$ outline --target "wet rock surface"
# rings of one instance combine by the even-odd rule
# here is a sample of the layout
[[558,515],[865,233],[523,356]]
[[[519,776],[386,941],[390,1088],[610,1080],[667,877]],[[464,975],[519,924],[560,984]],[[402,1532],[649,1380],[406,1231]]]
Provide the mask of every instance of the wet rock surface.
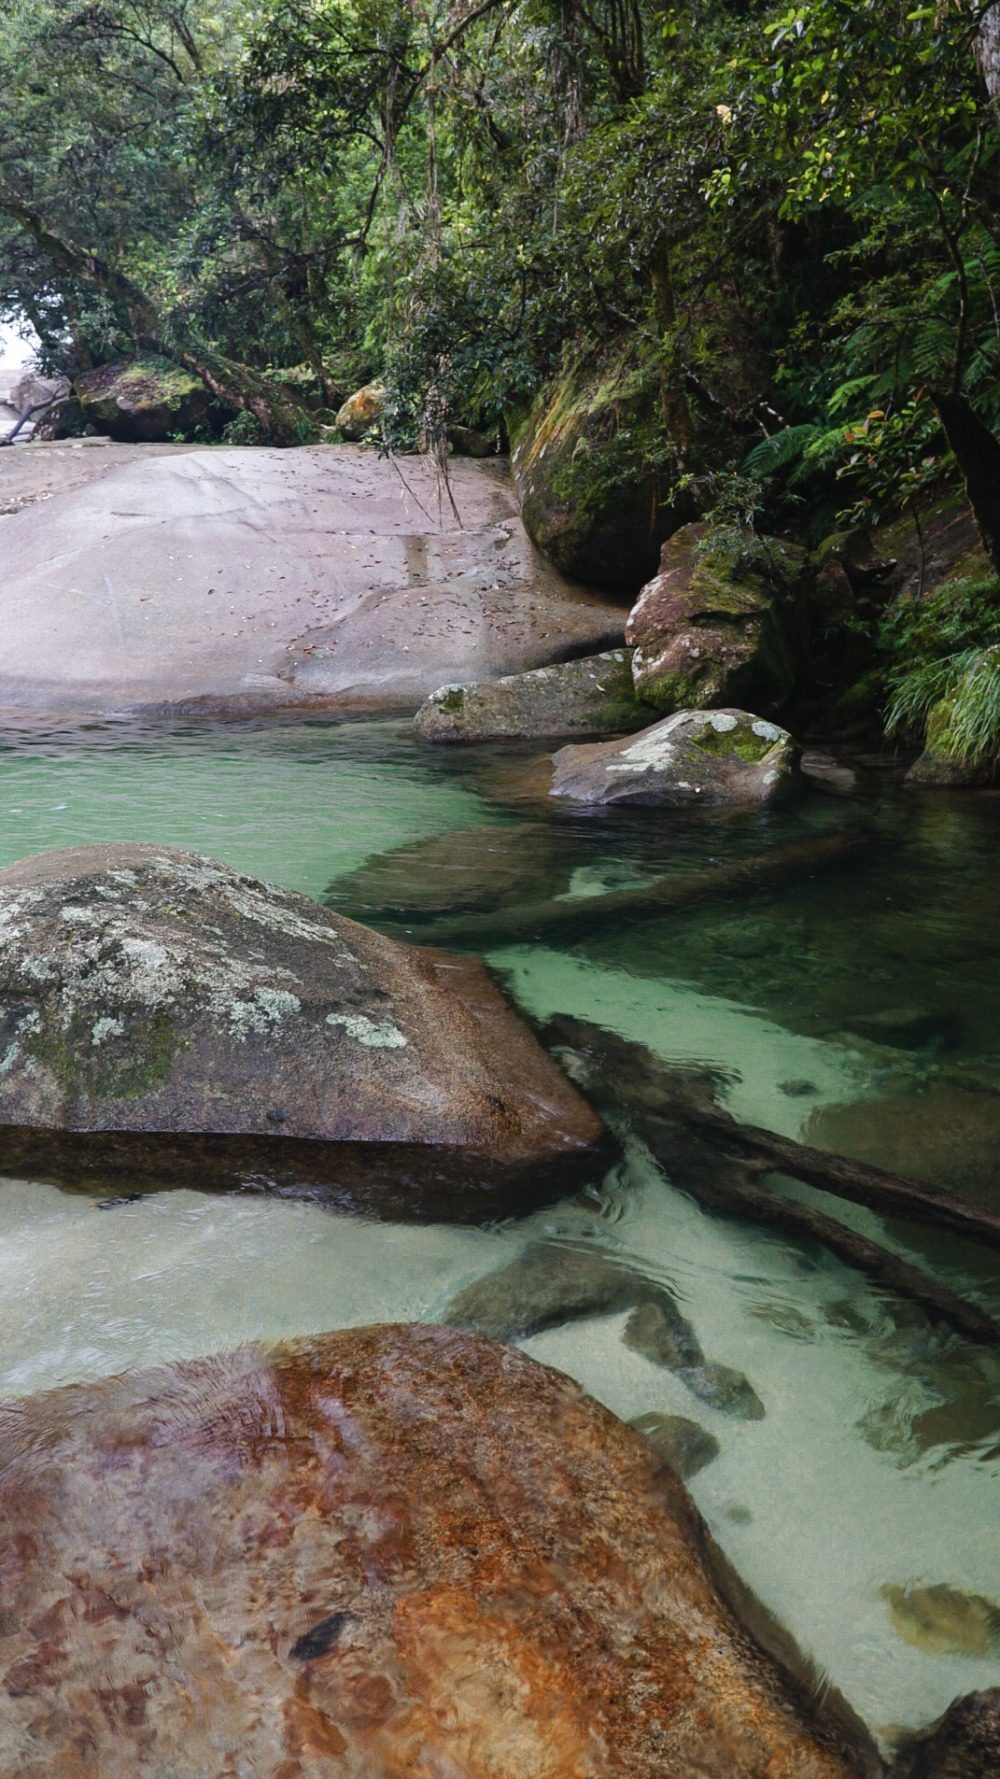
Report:
[[599,1122],[474,961],[399,945],[296,894],[251,879],[199,855],[150,846],[120,844],[41,855],[0,872],[0,1122],[0,1145],[9,1158],[46,1132],[90,1133],[93,1150],[136,1160],[138,1136],[166,1137],[173,1165],[183,1163],[182,1133],[200,1138],[218,1163],[233,1138],[245,1167],[248,1138],[266,1139],[268,1167],[286,1143],[292,1168],[317,1144],[318,1190],[325,1167],[335,1197],[337,1146],[350,1177],[372,1145],[368,1203],[374,1209],[392,1179],[394,1147],[415,1207],[420,1205],[420,1154],[434,1203],[463,1192],[462,1177],[557,1164],[582,1160],[600,1138]]
[[892,1771],[891,1779],[992,1779],[1000,1769],[1000,1687],[968,1695],[955,1701],[937,1721],[915,1736],[907,1737]]
[[684,1489],[643,1441],[565,1377],[501,1346],[450,1329],[392,1327],[357,1330],[140,1372],[0,1406],[0,1522],[5,1560],[0,1652],[0,1774],[5,1779],[111,1779],[169,1773],[172,1779],[310,1779],[314,1776],[508,1779],[844,1779],[877,1770],[860,1730],[855,1743],[742,1629],[712,1580],[713,1549]]
[[624,637],[622,608],[565,580],[531,548],[507,474],[501,465],[456,459],[449,474],[461,524],[440,500],[432,466],[425,458],[406,459],[405,483],[377,454],[337,445],[291,450],[54,444],[3,453],[0,507],[12,496],[4,524],[4,624],[0,633],[0,709],[8,714],[233,714],[316,708],[354,714],[412,712],[442,682],[484,680],[619,645]]
[[687,1480],[708,1466],[718,1455],[720,1448],[718,1440],[698,1423],[686,1417],[657,1411],[650,1411],[633,1418],[629,1423],[653,1448],[682,1480]]
[[913,1089],[815,1109],[806,1127],[803,1140],[849,1155],[858,1160],[918,1178],[994,1205],[1000,1197],[997,1175],[997,1155],[1000,1150],[1000,1093],[984,1088],[980,1090],[946,1080],[917,1086]]
[[637,694],[663,712],[746,702],[769,713],[783,705],[794,687],[796,662],[796,626],[791,591],[802,572],[802,552],[775,539],[757,546],[764,572],[720,561],[707,525],[690,523],[674,533],[663,545],[658,574],[644,587],[627,621],[626,640],[634,646],[633,671]]
[[616,650],[478,684],[445,686],[436,690],[418,711],[413,723],[420,738],[433,743],[472,742],[498,738],[524,738],[633,731],[647,725],[654,712],[636,699],[633,689],[629,650]]
[[772,723],[744,711],[729,709],[706,711],[680,711],[632,737],[621,741],[566,746],[554,756],[550,795],[588,804],[643,804],[688,807],[700,805],[743,805],[783,800],[801,788],[797,747],[789,734]]

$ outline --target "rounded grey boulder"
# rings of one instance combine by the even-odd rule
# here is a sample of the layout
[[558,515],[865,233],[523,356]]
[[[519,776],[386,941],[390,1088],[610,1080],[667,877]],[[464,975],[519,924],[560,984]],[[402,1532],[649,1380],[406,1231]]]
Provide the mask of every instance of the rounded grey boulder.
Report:
[[[507,1005],[478,962],[398,944],[299,895],[252,879],[198,854],[125,843],[38,855],[0,872],[0,1163],[10,1169],[27,1137],[76,1132],[61,1157],[78,1169],[89,1144],[98,1173],[112,1155],[144,1173],[149,1146],[119,1139],[169,1135],[172,1162],[184,1161],[178,1135],[213,1139],[207,1150],[224,1172],[229,1143],[238,1142],[255,1186],[273,1183],[259,1145],[280,1150],[286,1170],[312,1160],[313,1185],[336,1185],[338,1200],[378,1209],[427,1204],[420,1177],[432,1178],[434,1211],[450,1214],[449,1155],[463,1192],[490,1179],[490,1169],[523,1169],[587,1155],[601,1134],[598,1120]],[[374,1184],[352,1196],[354,1180],[370,1177]]]
[[741,710],[679,711],[635,736],[614,742],[565,746],[554,755],[550,795],[589,804],[640,804],[677,806],[758,804],[780,800],[800,790],[799,748],[787,731],[768,721]]

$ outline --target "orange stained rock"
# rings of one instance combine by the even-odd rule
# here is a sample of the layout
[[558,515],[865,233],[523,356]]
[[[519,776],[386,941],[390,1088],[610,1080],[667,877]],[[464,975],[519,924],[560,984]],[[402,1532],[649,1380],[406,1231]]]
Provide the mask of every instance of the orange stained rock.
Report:
[[711,1580],[707,1536],[685,1492],[642,1440],[561,1375],[485,1338],[442,1327],[360,1329],[146,1371],[0,1406],[0,1539],[5,1583],[0,1620],[0,1779],[430,1779],[850,1779],[870,1771],[863,1745],[850,1746],[738,1624]]

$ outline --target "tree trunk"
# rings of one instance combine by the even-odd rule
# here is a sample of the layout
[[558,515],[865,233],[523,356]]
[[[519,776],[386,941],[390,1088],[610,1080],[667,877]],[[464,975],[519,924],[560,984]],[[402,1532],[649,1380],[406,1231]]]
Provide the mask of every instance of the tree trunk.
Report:
[[967,496],[986,552],[995,570],[1000,574],[1000,441],[977,415],[964,395],[930,391],[931,398],[942,422],[946,437],[964,478]]
[[669,249],[666,237],[662,234],[650,259],[650,276],[660,342],[660,390],[662,415],[668,440],[676,455],[679,467],[690,467],[693,443],[693,423],[685,391],[684,373],[677,342],[677,316]]
[[995,119],[1000,128],[1000,4],[991,4],[985,8],[980,17],[975,42],[975,52],[994,112]]
[[199,377],[211,394],[235,408],[252,413],[274,444],[285,445],[297,444],[303,425],[308,423],[304,410],[287,395],[250,368],[234,362],[210,347],[179,316],[161,317],[154,302],[131,279],[100,256],[82,248],[49,227],[39,211],[25,201],[0,176],[0,207],[26,230],[57,268],[79,281],[104,292],[124,311],[136,351],[167,352]]

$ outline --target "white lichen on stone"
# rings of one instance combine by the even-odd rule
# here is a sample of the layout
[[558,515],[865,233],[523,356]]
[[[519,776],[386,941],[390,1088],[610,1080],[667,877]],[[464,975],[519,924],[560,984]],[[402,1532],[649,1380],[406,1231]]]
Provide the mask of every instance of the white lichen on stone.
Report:
[[60,919],[69,924],[92,925],[98,924],[100,917],[93,910],[78,906],[67,904],[60,911]]
[[738,725],[738,718],[730,712],[705,712],[704,723],[710,726],[720,734],[732,732]]
[[5,1076],[10,1072],[21,1053],[21,1045],[15,1040],[5,1050],[0,1060],[0,1077]]
[[776,743],[786,738],[786,732],[774,724],[764,719],[755,718],[751,724],[752,732],[761,739]]
[[92,1029],[91,1037],[93,1046],[100,1046],[109,1038],[123,1035],[125,1030],[124,1022],[116,1017],[105,1016],[98,1019]]
[[377,1023],[362,1015],[351,1015],[329,1014],[326,1020],[327,1026],[344,1028],[347,1034],[366,1047],[379,1048],[396,1048],[405,1047],[407,1043],[405,1036],[391,1022]]

